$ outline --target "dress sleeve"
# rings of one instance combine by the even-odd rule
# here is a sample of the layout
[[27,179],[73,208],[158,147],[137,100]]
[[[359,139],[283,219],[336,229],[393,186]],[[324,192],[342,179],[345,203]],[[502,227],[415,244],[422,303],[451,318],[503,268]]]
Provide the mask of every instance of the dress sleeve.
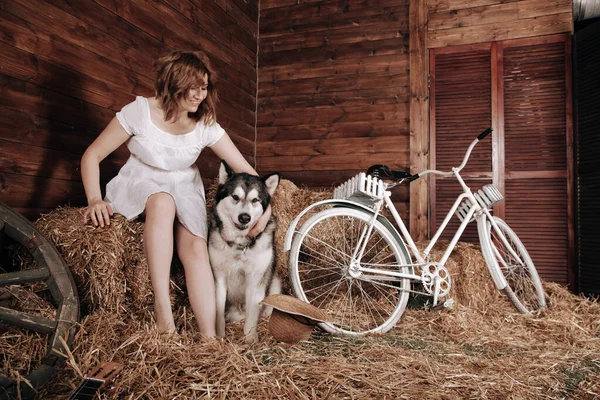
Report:
[[216,122],[211,125],[206,127],[204,135],[204,140],[203,147],[209,147],[213,145],[225,134],[225,130]]
[[140,124],[142,120],[143,116],[143,107],[142,109],[144,99],[139,95],[136,100],[124,106],[120,111],[115,114],[117,118],[127,133],[131,136],[137,135],[139,131]]

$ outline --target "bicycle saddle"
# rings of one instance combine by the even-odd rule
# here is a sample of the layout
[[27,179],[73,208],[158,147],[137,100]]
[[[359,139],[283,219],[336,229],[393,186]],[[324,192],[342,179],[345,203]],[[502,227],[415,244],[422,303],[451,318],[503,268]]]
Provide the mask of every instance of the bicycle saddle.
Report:
[[418,175],[414,176],[409,173],[404,171],[392,170],[386,165],[377,164],[369,167],[366,174],[383,180],[394,181],[400,181],[406,179],[410,181],[417,179]]

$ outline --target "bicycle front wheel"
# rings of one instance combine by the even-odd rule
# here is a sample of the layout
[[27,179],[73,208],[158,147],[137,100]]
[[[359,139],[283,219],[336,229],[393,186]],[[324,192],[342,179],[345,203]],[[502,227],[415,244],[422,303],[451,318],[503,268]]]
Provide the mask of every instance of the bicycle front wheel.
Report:
[[408,272],[410,259],[403,243],[398,243],[393,234],[377,219],[364,247],[364,253],[359,263],[353,260],[353,256],[363,234],[367,230],[372,219],[372,215],[360,210],[347,208],[331,208],[317,213],[304,223],[295,237],[289,255],[289,273],[294,293],[299,298],[327,311],[331,321],[318,325],[327,332],[357,335],[371,333],[385,333],[397,323],[405,309],[409,297],[410,282],[409,278],[401,278],[372,273],[370,274],[359,272],[357,266],[385,271]]
[[491,271],[494,269],[503,275],[508,285],[503,290],[518,311],[524,314],[528,314],[534,311],[545,308],[546,302],[542,284],[533,262],[525,247],[515,232],[501,218],[493,217],[497,230],[493,225],[488,217],[483,217],[478,226],[481,246],[484,257]]

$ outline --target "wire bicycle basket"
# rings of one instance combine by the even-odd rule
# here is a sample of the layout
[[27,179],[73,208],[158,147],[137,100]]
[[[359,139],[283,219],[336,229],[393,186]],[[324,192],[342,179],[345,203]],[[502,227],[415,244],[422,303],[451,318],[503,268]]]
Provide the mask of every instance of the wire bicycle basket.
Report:
[[[497,203],[503,199],[503,197],[499,190],[492,184],[484,185],[479,191],[472,193],[480,206],[485,209],[491,209],[493,205]],[[459,219],[462,222],[467,215],[472,205],[470,199],[466,199],[458,208],[455,214]]]
[[372,206],[374,203],[383,199],[387,185],[382,180],[362,172],[343,183],[334,189],[333,199],[352,200],[368,206]]

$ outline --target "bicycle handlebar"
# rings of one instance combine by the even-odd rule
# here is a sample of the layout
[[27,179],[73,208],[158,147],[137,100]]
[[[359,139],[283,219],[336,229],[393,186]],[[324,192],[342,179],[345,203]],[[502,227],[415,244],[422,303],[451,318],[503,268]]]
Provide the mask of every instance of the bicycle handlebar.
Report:
[[494,130],[490,127],[477,136],[477,137],[470,145],[466,153],[460,166],[456,168],[451,171],[446,172],[435,170],[429,170],[423,171],[415,175],[420,176],[431,173],[440,175],[445,176],[449,176],[453,174],[454,170],[461,171],[465,166],[468,160],[473,149],[478,142],[486,137]]
[[478,135],[477,139],[480,141],[486,137],[491,133],[493,132],[493,129],[491,127],[487,129],[479,135]]
[[450,171],[446,172],[435,170],[426,170],[416,174],[412,175],[409,173],[402,171],[393,171],[388,166],[379,164],[373,165],[367,170],[367,174],[384,180],[390,180],[399,183],[406,180],[406,181],[411,182],[417,179],[421,176],[431,173],[445,176],[449,176],[453,174],[454,170],[459,171],[463,169],[467,162],[473,149],[478,142],[488,136],[494,130],[490,127],[477,136],[477,137],[470,145],[460,166]]

